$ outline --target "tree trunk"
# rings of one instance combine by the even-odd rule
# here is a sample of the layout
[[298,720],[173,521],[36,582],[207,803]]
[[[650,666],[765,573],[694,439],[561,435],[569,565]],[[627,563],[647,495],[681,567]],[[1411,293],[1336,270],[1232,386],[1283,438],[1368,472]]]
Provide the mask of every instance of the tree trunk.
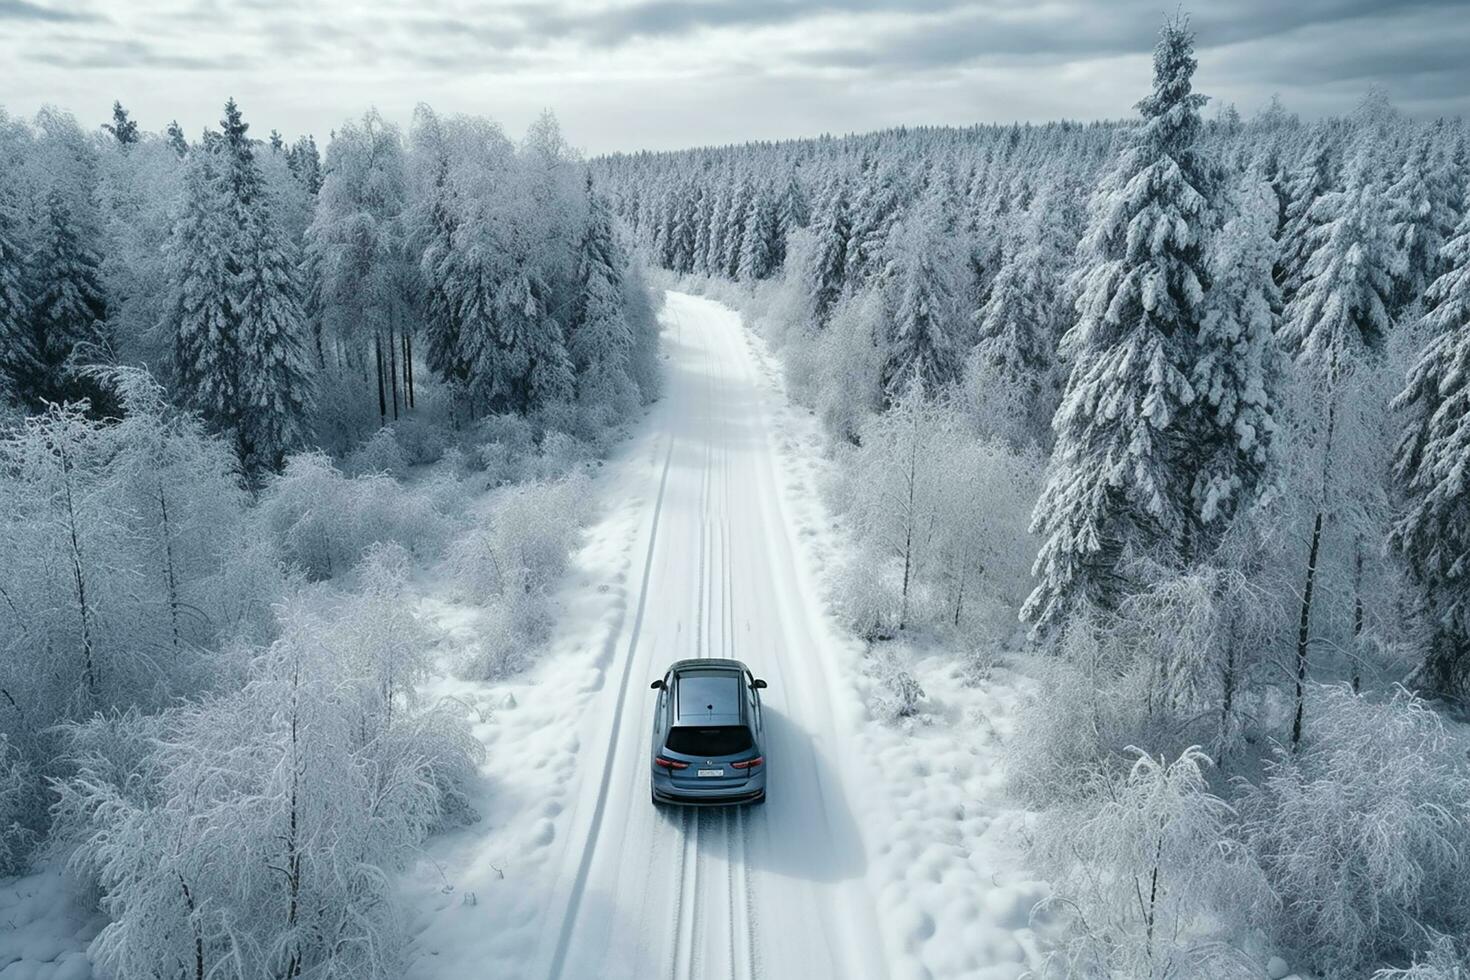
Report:
[[1311,612],[1323,522],[1323,511],[1319,508],[1316,514],[1309,552],[1299,623],[1295,688],[1295,709],[1291,739],[1291,745],[1293,752],[1298,748],[1302,733],[1304,706],[1304,684],[1307,675]]
[[67,527],[69,536],[71,565],[76,593],[81,633],[83,661],[82,678],[89,709],[96,706],[98,684],[96,675],[95,654],[91,632],[91,611],[89,606],[83,569],[83,558],[80,546],[71,476],[72,470],[68,453],[64,445],[57,442],[56,447],[62,468]]
[[172,633],[172,641],[176,665],[181,651],[181,635],[179,615],[179,603],[175,565],[172,543],[171,526],[168,514],[166,495],[161,475],[156,484],[157,494],[161,517],[161,525],[165,547],[166,582]]
[[1362,585],[1364,559],[1361,534],[1355,540],[1354,573],[1354,612],[1353,635],[1354,641],[1352,675],[1351,683],[1354,694],[1360,693],[1361,685],[1361,658],[1362,646],[1361,642],[1365,618]]
[[1331,468],[1336,412],[1337,357],[1334,353],[1329,375],[1333,389],[1329,394],[1328,416],[1321,474],[1320,492],[1310,543],[1299,621],[1295,690],[1295,708],[1291,739],[1291,750],[1296,751],[1301,741],[1304,710],[1304,687],[1307,674],[1311,628],[1311,612],[1327,498],[1328,478]]
[[397,421],[399,417],[398,357],[398,353],[396,349],[394,333],[390,328],[388,335],[389,373],[393,419]]
[[414,382],[412,360],[412,335],[410,331],[405,330],[402,335],[403,343],[403,368],[407,400],[407,407],[411,410],[416,407],[415,400]]
[[379,409],[380,417],[380,427],[386,424],[387,411],[384,372],[384,366],[381,335],[375,333],[375,345]]

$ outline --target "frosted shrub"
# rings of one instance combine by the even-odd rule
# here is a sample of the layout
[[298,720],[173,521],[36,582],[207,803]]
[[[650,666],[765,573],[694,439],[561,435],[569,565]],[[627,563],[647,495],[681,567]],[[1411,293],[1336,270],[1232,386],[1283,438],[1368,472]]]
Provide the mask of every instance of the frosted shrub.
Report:
[[1259,869],[1233,830],[1232,807],[1209,792],[1204,772],[1211,762],[1198,748],[1189,748],[1172,763],[1134,749],[1136,760],[1127,772],[1099,777],[1090,786],[1090,797],[1081,807],[1056,809],[1040,818],[1031,850],[1032,859],[1054,882],[1054,896],[1045,906],[1074,920],[1067,941],[1048,958],[1044,974],[1058,977],[1247,978],[1260,974],[1225,943],[1233,937],[1210,935],[1216,922],[1238,923],[1242,910],[1264,916],[1273,900]]
[[449,447],[449,443],[444,424],[418,415],[401,419],[390,427],[396,441],[409,465],[424,465],[436,462],[442,458]]
[[1450,937],[1438,936],[1424,957],[1416,959],[1412,966],[1404,969],[1382,969],[1373,974],[1371,980],[1470,980],[1470,950],[1457,950],[1454,941]]
[[1283,939],[1299,948],[1318,971],[1333,977],[1354,977],[1376,963],[1404,961],[1427,948],[1431,934],[1465,935],[1470,926],[1470,780],[1464,739],[1450,733],[1428,704],[1402,689],[1384,703],[1355,695],[1345,688],[1320,688],[1312,708],[1316,721],[1298,753],[1283,752],[1269,766],[1265,780],[1243,797],[1248,839],[1285,906],[1279,926]]
[[1186,748],[1172,716],[1152,710],[1149,695],[1150,669],[1127,643],[1114,642],[1115,620],[1092,612],[1075,617],[1061,638],[1056,657],[1042,665],[1038,689],[1023,700],[1017,715],[1016,731],[1006,746],[1006,767],[1012,792],[1033,807],[1075,803],[1086,796],[1099,779],[1118,779],[1133,763],[1132,745],[1147,744],[1176,755]]
[[857,635],[870,642],[890,639],[896,635],[898,624],[898,591],[884,581],[882,562],[871,555],[864,553],[844,563],[834,577],[833,603],[841,618]]
[[380,541],[396,543],[419,555],[436,553],[452,524],[434,505],[429,495],[418,489],[405,487],[389,477],[377,474],[348,478],[338,471],[323,453],[305,453],[290,457],[283,473],[269,482],[260,501],[259,516],[282,560],[302,570],[310,579],[322,580],[351,569],[369,546]]
[[451,545],[446,560],[451,577],[465,598],[488,606],[477,662],[465,666],[478,677],[499,677],[524,667],[528,651],[544,642],[551,628],[546,596],[561,577],[579,533],[590,515],[590,482],[584,474],[576,473],[563,479],[508,488],[493,496],[477,513],[469,530]]
[[24,871],[30,852],[39,838],[39,830],[44,827],[43,817],[45,808],[40,779],[27,760],[6,738],[0,735],[0,876],[16,875]]
[[[417,642],[393,599],[394,558],[383,552],[367,572],[368,592],[357,601],[325,614],[295,602],[284,611],[283,637],[254,659],[247,684],[237,693],[176,708],[162,717],[121,719],[122,732],[76,731],[79,773],[64,785],[59,809],[63,824],[81,832],[71,865],[97,880],[110,922],[94,942],[90,953],[101,968],[115,976],[370,978],[402,976],[402,932],[391,874],[446,814],[463,810],[462,782],[473,777],[479,745],[450,713],[415,710],[399,657],[412,657]],[[116,751],[146,745],[145,756],[120,772]]]
[[[217,685],[219,660],[209,654],[235,635],[268,641],[274,627],[270,609],[285,585],[278,563],[251,535],[245,497],[228,446],[204,433],[197,420],[165,405],[159,387],[142,371],[118,370],[102,379],[126,410],[122,418],[103,422],[87,417],[83,406],[52,407],[0,435],[0,739],[0,834],[9,828],[10,861],[19,861],[29,835],[46,830],[44,780],[63,771],[57,757],[58,723],[137,707],[150,710]],[[25,781],[36,791],[18,792]]]
[[920,714],[926,694],[922,687],[901,662],[896,654],[889,648],[870,649],[869,672],[874,676],[877,686],[873,700],[873,705],[878,716],[890,723],[914,717]]
[[1238,746],[1252,708],[1260,707],[1262,652],[1270,648],[1281,624],[1281,607],[1269,592],[1255,584],[1245,570],[1236,567],[1200,565],[1181,573],[1165,573],[1124,602],[1109,633],[1109,641],[1132,650],[1148,671],[1149,710],[1174,716],[1178,728],[1197,731],[1217,755]]
[[875,289],[839,304],[828,327],[819,335],[813,360],[814,408],[831,437],[855,442],[866,420],[882,408],[881,364],[882,356],[877,340],[885,326],[885,312],[881,295]]
[[400,479],[407,474],[409,463],[408,455],[399,444],[394,428],[384,427],[379,429],[347,458],[345,469],[354,475],[384,474]]

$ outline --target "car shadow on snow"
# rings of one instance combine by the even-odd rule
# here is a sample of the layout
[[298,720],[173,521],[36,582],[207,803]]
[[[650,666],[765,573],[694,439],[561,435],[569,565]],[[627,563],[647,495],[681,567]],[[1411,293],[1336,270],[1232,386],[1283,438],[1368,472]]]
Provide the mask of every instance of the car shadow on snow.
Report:
[[690,808],[666,805],[659,808],[663,818],[689,833],[696,832],[699,851],[728,861],[732,852],[730,834],[743,834],[745,847],[732,849],[748,867],[782,877],[815,882],[837,882],[866,875],[867,861],[861,836],[834,762],[807,729],[767,705],[765,711],[765,747],[769,768],[766,804],[731,808]]

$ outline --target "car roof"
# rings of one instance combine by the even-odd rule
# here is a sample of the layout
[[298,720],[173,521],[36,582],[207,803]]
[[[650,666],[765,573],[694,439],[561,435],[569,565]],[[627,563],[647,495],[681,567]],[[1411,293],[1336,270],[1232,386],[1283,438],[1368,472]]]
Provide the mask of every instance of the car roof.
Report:
[[733,669],[730,661],[707,662],[687,661],[674,667],[673,698],[674,724],[710,726],[736,725],[745,723],[745,685],[739,670]]
[[738,671],[748,671],[748,667],[743,662],[728,658],[694,658],[675,661],[668,670],[677,674],[689,669],[708,669]]

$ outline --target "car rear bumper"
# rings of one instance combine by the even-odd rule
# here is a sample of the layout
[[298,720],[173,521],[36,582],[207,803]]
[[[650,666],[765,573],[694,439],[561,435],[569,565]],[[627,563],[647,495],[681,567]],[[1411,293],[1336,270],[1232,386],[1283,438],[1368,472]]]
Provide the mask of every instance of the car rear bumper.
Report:
[[689,806],[731,806],[759,802],[765,795],[764,786],[754,790],[747,788],[731,792],[714,792],[695,795],[687,793],[660,791],[658,787],[653,787],[653,797],[657,802]]

